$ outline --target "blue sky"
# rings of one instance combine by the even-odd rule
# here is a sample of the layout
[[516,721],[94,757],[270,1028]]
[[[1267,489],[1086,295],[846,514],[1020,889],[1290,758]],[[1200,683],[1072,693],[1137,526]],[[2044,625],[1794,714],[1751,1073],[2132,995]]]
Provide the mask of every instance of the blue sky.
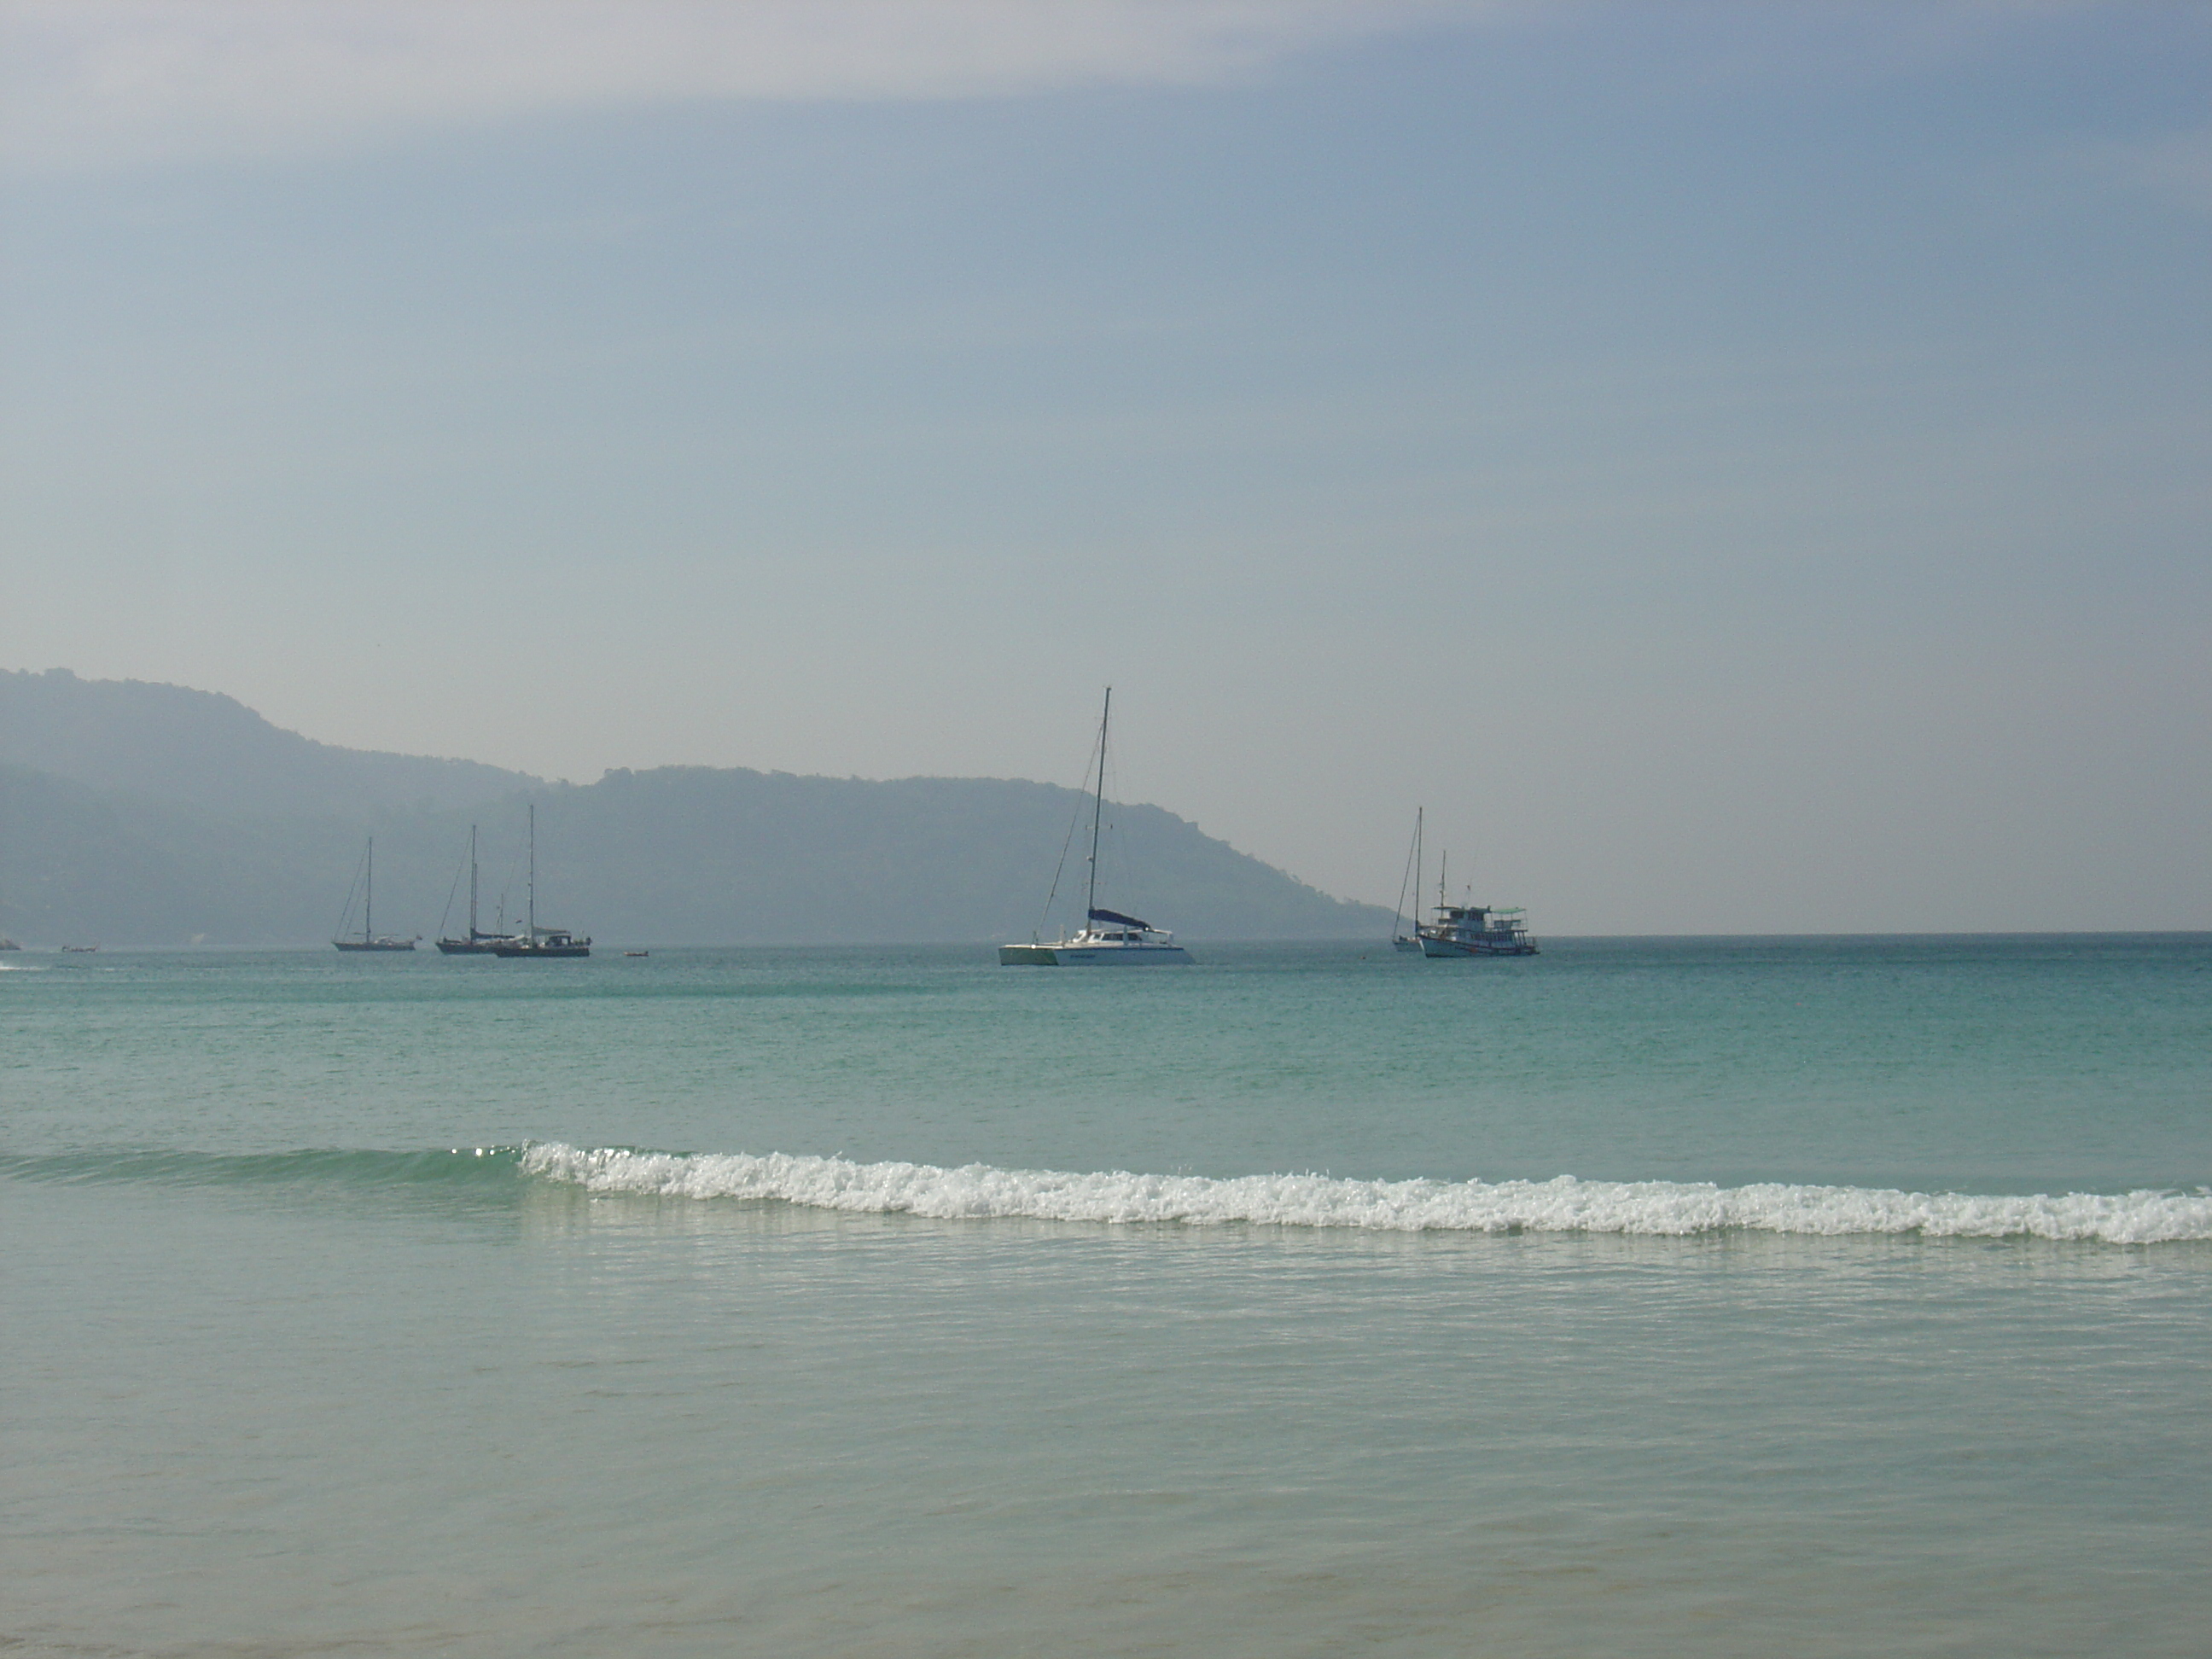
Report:
[[1332,890],[1389,901],[1415,804],[1480,890],[1559,932],[2212,927],[2207,254],[2212,245],[2212,8],[2155,5],[1237,4],[1232,0],[417,6],[16,3],[9,16],[0,664],[202,685],[331,742],[472,757],[586,781],[608,766],[694,763],[861,775],[1079,775],[1100,687],[1117,686],[1123,786]]

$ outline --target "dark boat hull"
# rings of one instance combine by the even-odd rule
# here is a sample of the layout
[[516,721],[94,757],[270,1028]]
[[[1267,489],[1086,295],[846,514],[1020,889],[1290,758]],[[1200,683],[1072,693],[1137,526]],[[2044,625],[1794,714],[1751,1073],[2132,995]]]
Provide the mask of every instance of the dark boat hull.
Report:
[[589,945],[545,945],[515,943],[492,946],[492,954],[501,958],[570,958],[588,957],[591,953]]
[[415,951],[417,941],[383,939],[365,940],[333,940],[334,948],[344,952],[368,952]]
[[473,939],[441,938],[436,941],[437,949],[444,955],[495,955],[499,940],[493,938],[481,938]]

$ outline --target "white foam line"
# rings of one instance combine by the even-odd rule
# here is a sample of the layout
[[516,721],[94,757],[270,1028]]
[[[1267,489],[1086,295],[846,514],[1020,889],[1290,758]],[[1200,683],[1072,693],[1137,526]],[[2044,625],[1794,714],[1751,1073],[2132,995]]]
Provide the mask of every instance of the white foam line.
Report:
[[2035,1237],[2134,1244],[2212,1238],[2212,1196],[2141,1191],[2124,1194],[1982,1195],[1774,1184],[1723,1188],[1706,1183],[1584,1182],[1568,1176],[1545,1182],[1380,1182],[1282,1174],[1230,1178],[933,1166],[779,1154],[667,1154],[543,1143],[527,1148],[521,1162],[526,1173],[606,1194],[769,1200],[836,1210],[905,1213],[939,1218],[1024,1218],[1101,1223],[1241,1224],[1388,1231],[1524,1231],[1680,1236],[1737,1230],[1802,1235],[1913,1234],[1933,1237]]

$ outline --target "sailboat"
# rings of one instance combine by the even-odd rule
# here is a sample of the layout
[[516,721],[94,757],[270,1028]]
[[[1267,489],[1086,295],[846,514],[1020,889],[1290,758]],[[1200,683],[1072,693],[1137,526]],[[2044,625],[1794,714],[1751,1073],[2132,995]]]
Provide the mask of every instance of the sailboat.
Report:
[[[1422,947],[1418,935],[1419,895],[1422,866],[1423,808],[1417,806],[1416,822],[1407,861],[1394,914],[1393,945],[1395,951],[1405,953],[1420,953]],[[1409,916],[1407,903],[1410,893],[1413,908]]]
[[492,953],[498,957],[561,958],[587,957],[590,954],[591,938],[575,936],[567,930],[539,927],[535,921],[535,804],[529,808],[529,854],[526,933],[523,936],[495,938],[490,941]]
[[1154,928],[1143,920],[1097,905],[1096,897],[1111,696],[1110,685],[1106,690],[1097,750],[1097,780],[1086,890],[1086,925],[1072,936],[1052,942],[1000,945],[998,957],[1000,965],[1145,965],[1191,963],[1190,952],[1174,943],[1173,933]]
[[458,938],[441,936],[435,941],[438,950],[445,955],[470,954],[493,954],[495,944],[511,937],[497,932],[487,933],[478,930],[478,894],[477,826],[471,825],[469,844],[468,862],[469,885],[468,927],[465,937]]
[[341,951],[414,951],[420,936],[405,939],[375,934],[373,926],[374,837],[370,836],[368,842],[359,881],[363,901],[362,930],[357,938],[345,933],[345,924],[351,909],[352,891],[349,888],[345,913],[341,915],[337,935],[331,943]]

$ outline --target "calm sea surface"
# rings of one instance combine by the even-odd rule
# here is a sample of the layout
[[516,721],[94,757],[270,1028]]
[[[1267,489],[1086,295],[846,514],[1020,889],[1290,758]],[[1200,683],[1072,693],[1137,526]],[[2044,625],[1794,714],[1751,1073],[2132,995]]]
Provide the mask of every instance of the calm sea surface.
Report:
[[2212,937],[1551,941],[1534,960],[1432,963],[1358,945],[1212,947],[1188,970],[1000,969],[987,949],[672,951],[575,963],[225,953],[0,957],[0,1650],[28,1655],[2177,1655],[2212,1647]]

